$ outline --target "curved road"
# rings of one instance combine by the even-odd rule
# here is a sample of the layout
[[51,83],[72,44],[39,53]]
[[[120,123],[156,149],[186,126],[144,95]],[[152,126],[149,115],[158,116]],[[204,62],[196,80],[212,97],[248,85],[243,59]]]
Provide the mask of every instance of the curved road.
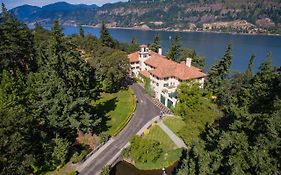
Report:
[[160,109],[151,102],[145,94],[144,89],[139,85],[135,83],[131,86],[136,96],[138,101],[136,110],[134,115],[130,122],[128,124],[122,131],[119,135],[115,137],[113,142],[104,150],[98,156],[93,159],[89,165],[82,170],[81,169],[80,174],[85,175],[94,175],[98,172],[109,162],[111,158],[119,152],[126,144],[132,136],[136,134],[144,125],[156,116],[160,114]]

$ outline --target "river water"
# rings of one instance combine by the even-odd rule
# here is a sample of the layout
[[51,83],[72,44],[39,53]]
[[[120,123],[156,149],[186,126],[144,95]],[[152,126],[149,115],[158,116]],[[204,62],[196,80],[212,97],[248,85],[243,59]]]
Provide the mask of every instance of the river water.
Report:
[[[233,47],[233,62],[232,66],[231,66],[233,70],[242,71],[246,69],[251,54],[256,54],[256,59],[254,63],[254,69],[255,71],[264,60],[268,52],[272,52],[272,57],[273,65],[277,66],[281,66],[281,36],[252,35],[243,35],[233,34],[198,32],[182,32],[180,33],[182,40],[182,46],[185,47],[195,49],[197,53],[205,57],[206,59],[206,69],[208,69],[217,59],[222,57],[226,48],[228,43],[231,43]],[[163,54],[167,53],[173,39],[178,32],[159,31],[141,30],[119,29],[109,29],[111,36],[121,42],[129,43],[134,36],[140,44],[147,44],[152,42],[153,36],[158,32],[160,36],[161,42],[163,49]],[[99,28],[84,27],[85,33],[93,35],[99,37]],[[67,35],[78,33],[79,31],[77,27],[65,26],[64,29],[64,33]]]

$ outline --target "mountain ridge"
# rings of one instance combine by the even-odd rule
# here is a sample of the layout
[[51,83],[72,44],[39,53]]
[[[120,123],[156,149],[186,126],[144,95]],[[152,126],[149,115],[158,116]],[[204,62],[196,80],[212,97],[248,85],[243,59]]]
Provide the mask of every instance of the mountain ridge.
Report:
[[[106,4],[100,7],[92,7],[80,5],[80,8],[64,7],[51,13],[47,10],[39,11],[35,9],[31,10],[22,19],[21,13],[16,14],[17,17],[27,23],[34,22],[38,22],[50,23],[54,20],[59,20],[66,25],[72,25],[81,24],[93,26],[99,26],[104,20],[108,27],[120,27],[144,29],[170,30],[181,31],[210,31],[225,32],[248,33],[281,33],[281,0],[246,0],[242,1],[228,0],[175,0],[171,1],[163,0],[129,0],[131,1]],[[13,8],[12,12],[16,11]]]

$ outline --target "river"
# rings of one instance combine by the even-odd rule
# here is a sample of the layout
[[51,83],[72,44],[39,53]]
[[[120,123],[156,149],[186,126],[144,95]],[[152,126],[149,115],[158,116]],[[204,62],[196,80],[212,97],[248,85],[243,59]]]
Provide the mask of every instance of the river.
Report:
[[[229,34],[221,33],[197,32],[182,32],[180,33],[182,40],[182,46],[185,47],[195,49],[198,54],[204,56],[206,59],[206,68],[208,69],[217,59],[222,57],[228,43],[231,43],[233,47],[233,63],[231,67],[233,70],[240,71],[244,71],[246,68],[251,54],[256,54],[256,59],[254,63],[254,69],[255,71],[264,60],[268,52],[272,52],[272,59],[273,65],[277,66],[281,66],[281,36],[252,35]],[[140,44],[147,44],[152,42],[153,37],[157,32],[159,33],[164,54],[167,53],[172,41],[175,36],[177,32],[160,31],[142,30],[120,29],[109,29],[109,31],[113,38],[114,38],[121,42],[128,43],[135,37]],[[63,31],[67,35],[75,34],[79,32],[78,27],[65,26]],[[84,27],[85,33],[93,35],[99,37],[99,28]]]

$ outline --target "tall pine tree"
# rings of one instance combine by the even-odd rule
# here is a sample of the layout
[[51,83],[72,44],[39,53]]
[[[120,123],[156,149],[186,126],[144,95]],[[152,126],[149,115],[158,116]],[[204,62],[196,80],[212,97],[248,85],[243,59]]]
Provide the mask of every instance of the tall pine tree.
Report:
[[83,38],[84,38],[85,34],[84,35],[84,30],[82,26],[83,25],[79,25],[79,36]]
[[47,63],[41,74],[44,77],[37,83],[37,92],[40,99],[37,106],[38,110],[45,119],[53,133],[65,137],[76,133],[77,130],[92,131],[98,122],[98,120],[94,113],[93,109],[90,104],[90,100],[95,97],[95,84],[94,75],[91,67],[83,60],[81,58],[78,52],[77,53],[73,47],[66,42],[60,26],[58,22],[55,22],[52,29],[52,37],[47,52]]
[[27,106],[26,95],[24,92],[24,77],[19,71],[17,72],[18,78],[14,78],[9,71],[4,70],[0,76],[0,140],[0,151],[1,149],[0,159],[1,175],[12,174],[24,175],[25,174],[30,174],[31,166],[34,162],[33,149],[36,144],[34,135],[36,124],[31,112]]
[[167,57],[172,60],[178,62],[180,62],[181,48],[181,39],[179,34],[178,33],[173,41],[171,46],[168,52]]
[[100,33],[100,41],[102,45],[102,46],[111,47],[109,48],[114,48],[115,46],[115,45],[114,41],[110,35],[110,34],[107,28],[106,27],[105,23],[103,21]]
[[34,58],[33,39],[31,32],[25,24],[21,23],[13,16],[12,17],[2,3],[2,13],[0,21],[0,72],[4,69],[8,71],[15,76],[17,76],[16,73],[18,69],[25,74],[35,69],[36,65]]
[[216,95],[220,92],[222,92],[222,89],[223,81],[226,80],[229,74],[230,70],[230,66],[232,62],[232,49],[231,44],[229,44],[222,59],[220,60],[211,67],[209,73],[207,80],[206,88],[211,92]]
[[161,48],[160,42],[160,38],[159,33],[156,33],[156,34],[153,39],[153,42],[150,44],[149,49],[155,52],[158,52],[158,49]]

